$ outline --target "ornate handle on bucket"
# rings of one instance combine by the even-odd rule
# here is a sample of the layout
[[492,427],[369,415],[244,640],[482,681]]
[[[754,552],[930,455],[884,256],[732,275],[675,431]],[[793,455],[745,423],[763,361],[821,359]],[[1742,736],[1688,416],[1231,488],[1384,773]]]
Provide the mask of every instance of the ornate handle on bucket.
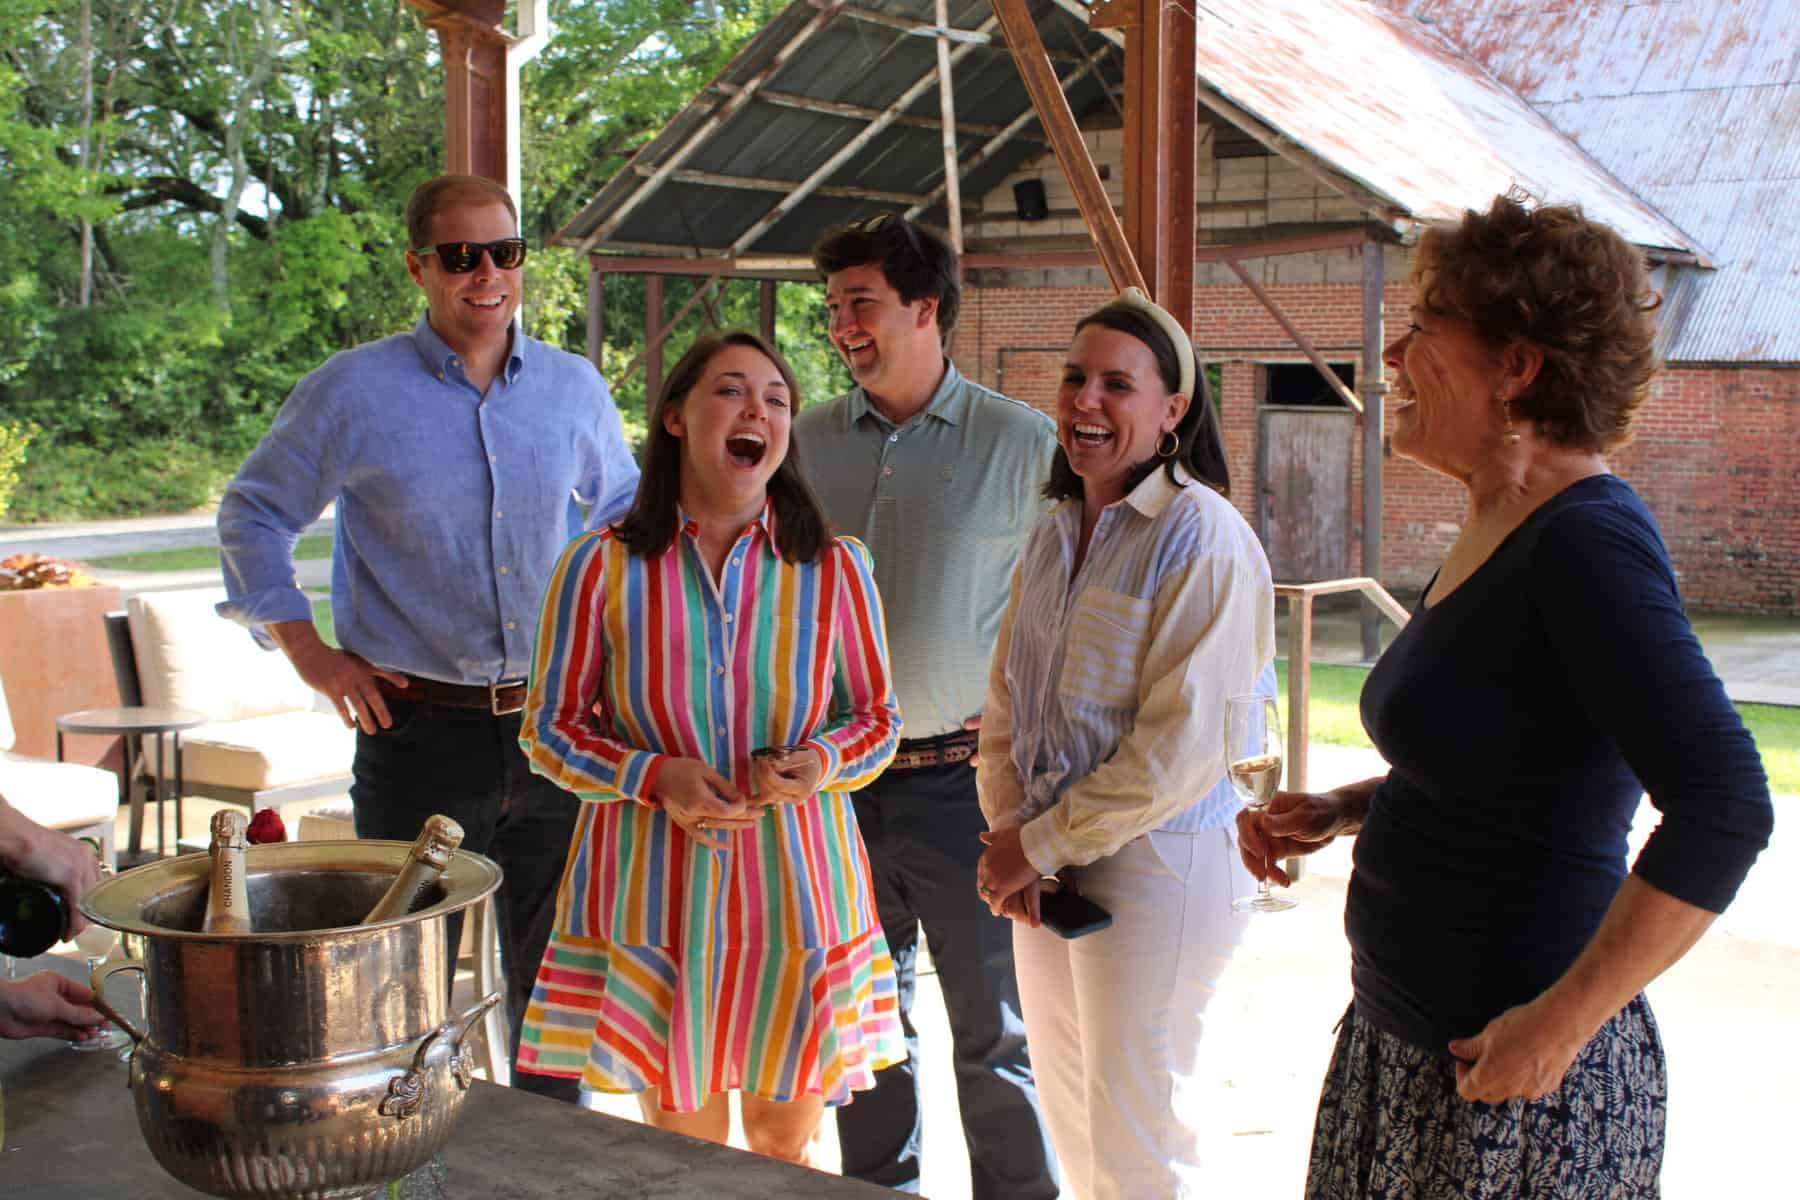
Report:
[[103,994],[104,981],[117,972],[135,970],[141,972],[146,972],[146,965],[142,959],[122,959],[118,961],[97,966],[91,972],[90,984],[92,992],[91,1003],[95,1008],[130,1036],[134,1044],[141,1044],[147,1035],[137,1028],[106,1001]]
[[378,1111],[383,1115],[404,1119],[416,1112],[423,1103],[426,1074],[433,1049],[446,1044],[450,1046],[449,1069],[461,1089],[467,1089],[473,1081],[473,1059],[464,1043],[469,1032],[480,1018],[501,1000],[497,990],[429,1033],[420,1045],[408,1070],[390,1082],[388,1096],[380,1103]]

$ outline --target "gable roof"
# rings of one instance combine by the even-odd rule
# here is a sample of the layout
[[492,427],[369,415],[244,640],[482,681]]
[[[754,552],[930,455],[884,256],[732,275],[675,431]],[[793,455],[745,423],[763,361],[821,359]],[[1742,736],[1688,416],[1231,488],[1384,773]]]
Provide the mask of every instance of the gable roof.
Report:
[[1788,0],[1663,0],[1655,5],[1614,0],[1509,0],[1384,0],[1417,25],[1423,21],[1518,94],[1542,116],[1699,242],[1718,270],[1671,269],[1664,272],[1663,354],[1673,362],[1800,362],[1800,4]]

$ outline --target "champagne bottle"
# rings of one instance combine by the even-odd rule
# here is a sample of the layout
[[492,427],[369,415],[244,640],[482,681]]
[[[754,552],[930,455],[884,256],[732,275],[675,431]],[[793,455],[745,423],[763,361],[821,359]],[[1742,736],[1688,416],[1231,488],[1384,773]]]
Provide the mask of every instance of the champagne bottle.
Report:
[[211,823],[211,880],[202,927],[204,933],[243,934],[253,932],[245,867],[248,819],[244,813],[236,810],[225,810],[214,814]]
[[47,951],[66,936],[71,913],[69,901],[59,889],[44,882],[0,871],[0,954],[18,958],[31,958]]
[[452,858],[464,835],[462,827],[450,817],[439,814],[429,818],[409,850],[407,858],[391,885],[364,918],[365,925],[406,915],[418,906],[428,888],[436,882],[448,868]]

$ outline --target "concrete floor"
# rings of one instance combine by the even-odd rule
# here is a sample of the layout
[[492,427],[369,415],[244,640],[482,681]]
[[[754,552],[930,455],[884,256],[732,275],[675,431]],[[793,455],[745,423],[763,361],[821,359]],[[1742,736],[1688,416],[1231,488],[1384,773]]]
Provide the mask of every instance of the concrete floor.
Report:
[[[1800,984],[1800,835],[1786,832],[1800,799],[1779,797],[1776,838],[1732,907],[1699,945],[1649,989],[1669,1054],[1671,1095],[1664,1193],[1673,1200],[1734,1194],[1775,1195],[1792,1191],[1784,1140],[1800,1122],[1800,1094],[1790,1084],[1800,1073]],[[1292,889],[1298,909],[1256,919],[1210,1006],[1203,1054],[1208,1116],[1203,1126],[1219,1196],[1295,1196],[1303,1180],[1314,1104],[1338,1018],[1349,999],[1347,949],[1342,936],[1342,908],[1349,867],[1348,847],[1335,847],[1313,859],[1306,877]],[[1800,705],[1800,621],[1699,615],[1695,628],[1735,700]],[[949,1065],[948,1032],[940,993],[927,961],[913,1015],[921,1033],[925,1110],[925,1194],[944,1200],[969,1196],[967,1170]],[[27,549],[69,557],[96,557],[155,544],[197,544],[211,540],[211,518],[164,518],[61,529],[0,530],[0,556]],[[1323,788],[1378,772],[1383,766],[1371,752],[1319,745],[1311,749],[1311,784]],[[1326,607],[1315,626],[1315,661],[1361,661],[1357,616]],[[216,570],[115,578],[126,589],[217,584]],[[186,805],[185,833],[203,835],[213,802],[195,798]],[[601,1110],[635,1119],[633,1099],[601,1098]],[[818,1146],[823,1168],[837,1162],[830,1119]],[[1635,835],[1641,838],[1655,817],[1647,804]],[[328,583],[329,563],[302,564],[316,572]]]

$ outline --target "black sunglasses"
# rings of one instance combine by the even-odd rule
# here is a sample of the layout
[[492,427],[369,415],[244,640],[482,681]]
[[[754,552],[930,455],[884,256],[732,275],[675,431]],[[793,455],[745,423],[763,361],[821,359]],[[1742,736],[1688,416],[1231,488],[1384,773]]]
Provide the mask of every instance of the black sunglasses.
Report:
[[420,256],[437,255],[442,270],[449,273],[458,274],[470,272],[478,266],[484,251],[491,258],[495,267],[502,270],[516,269],[525,262],[527,246],[524,239],[515,237],[488,242],[451,241],[417,249],[413,252]]
[[900,229],[913,252],[922,260],[929,261],[910,223],[905,218],[893,213],[883,213],[851,224],[848,228],[855,232],[873,236],[891,225]]

